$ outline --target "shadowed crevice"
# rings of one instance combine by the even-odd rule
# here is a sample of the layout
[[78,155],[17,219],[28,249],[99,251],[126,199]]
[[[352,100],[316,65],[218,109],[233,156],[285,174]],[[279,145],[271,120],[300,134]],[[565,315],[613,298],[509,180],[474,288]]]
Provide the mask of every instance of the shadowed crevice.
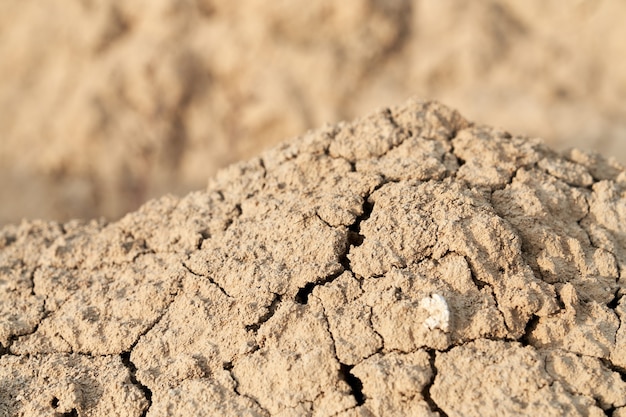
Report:
[[55,414],[59,417],[77,417],[79,416],[78,412],[76,408],[72,408],[70,412]]
[[530,337],[532,333],[536,328],[541,318],[535,315],[532,316],[525,326],[524,332],[522,336],[519,340],[520,343],[525,346],[532,346],[532,343],[530,341]]
[[307,283],[304,287],[300,288],[296,294],[295,299],[296,303],[304,305],[308,304],[308,299],[315,287],[329,283],[333,281],[340,276],[347,270],[345,266],[337,272],[317,281]]
[[357,402],[357,406],[364,404],[365,400],[365,396],[363,392],[363,385],[361,380],[352,373],[353,366],[345,365],[347,364],[340,363],[340,371],[342,379],[349,385],[351,389],[351,393]]
[[621,299],[622,298],[619,293],[619,288],[615,291],[613,299],[608,303],[607,302],[607,307],[613,310],[615,310],[618,306]]
[[361,223],[366,220],[369,219],[373,211],[374,206],[373,202],[369,201],[369,196],[365,198],[364,197],[363,210],[362,214],[357,217],[355,221],[348,229],[348,242],[351,246],[356,247],[361,246],[365,238],[365,237],[361,232]]
[[130,360],[131,351],[126,351],[128,352],[123,352],[120,356],[122,362],[129,372],[129,378],[133,385],[139,388],[142,392],[148,403],[148,405],[141,415],[143,417],[145,417],[152,404],[152,391],[145,385],[140,382],[136,377],[137,369],[136,365]]
[[131,354],[143,336],[150,332],[154,327],[158,325],[165,316],[176,299],[181,289],[180,287],[179,287],[169,303],[163,310],[157,319],[150,325],[138,336],[129,349],[120,354],[121,363],[128,369],[130,382],[141,390],[148,404],[144,411],[142,412],[141,417],[145,417],[152,404],[152,391],[145,385],[140,382],[136,377],[137,369],[136,365],[131,360]]
[[182,264],[186,271],[195,276],[204,279],[208,280],[211,284],[215,285],[223,294],[229,298],[234,298],[229,294],[228,294],[224,288],[218,283],[213,279],[211,277],[199,274],[195,272],[183,261]]
[[250,331],[257,332],[261,326],[273,317],[279,306],[282,300],[282,296],[279,294],[274,294],[274,297],[272,301],[268,307],[267,305],[267,312],[261,316],[257,322],[253,324],[245,326],[246,331]]
[[235,213],[233,217],[229,218],[226,222],[224,226],[223,232],[226,232],[231,226],[242,214],[242,207],[240,203],[236,203],[238,204],[235,204],[234,209]]
[[456,159],[458,167],[459,168],[466,164],[466,160],[465,160],[458,155],[456,150],[455,147],[454,140],[457,136],[458,132],[454,132],[454,133],[450,139],[450,146],[451,148],[449,152],[452,156]]
[[239,386],[240,386],[238,379],[235,376],[233,372],[234,364],[231,362],[227,362],[223,364],[223,369],[228,372],[234,383],[233,392],[239,396],[247,399],[254,403],[261,410],[268,416],[272,414],[266,409],[265,409],[255,397],[240,392]]
[[428,351],[429,357],[430,367],[433,374],[430,381],[425,385],[421,393],[424,399],[427,403],[431,411],[438,413],[440,417],[448,417],[447,413],[444,412],[434,400],[431,395],[430,391],[436,379],[438,371],[435,365],[435,351],[430,350]]
[[373,203],[369,201],[369,195],[364,198],[362,214],[358,216],[353,224],[348,227],[346,243],[343,252],[339,257],[339,263],[343,266],[340,270],[322,279],[312,282],[307,283],[304,287],[300,288],[296,294],[295,301],[300,304],[307,305],[309,296],[317,285],[324,285],[333,281],[347,271],[352,272],[350,259],[349,258],[349,253],[352,247],[356,247],[361,246],[365,238],[361,233],[361,222],[366,220],[370,217],[374,207]]

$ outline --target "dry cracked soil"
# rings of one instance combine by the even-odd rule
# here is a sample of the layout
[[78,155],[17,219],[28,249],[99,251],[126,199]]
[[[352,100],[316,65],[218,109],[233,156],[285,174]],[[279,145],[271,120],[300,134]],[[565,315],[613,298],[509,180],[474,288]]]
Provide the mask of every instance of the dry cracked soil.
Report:
[[538,141],[473,123],[439,103],[414,101],[360,119],[316,130],[219,172],[204,191],[153,200],[115,223],[26,221],[0,229],[0,416],[185,416],[189,415],[286,416],[626,416],[626,171],[616,161],[576,149],[560,155]]

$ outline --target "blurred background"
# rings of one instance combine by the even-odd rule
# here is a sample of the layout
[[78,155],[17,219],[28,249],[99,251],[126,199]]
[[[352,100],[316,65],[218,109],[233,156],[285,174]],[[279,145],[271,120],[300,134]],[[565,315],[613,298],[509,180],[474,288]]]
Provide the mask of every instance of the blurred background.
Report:
[[626,2],[622,0],[491,0],[314,0],[310,1],[214,0],[0,0],[0,225],[26,218],[56,219],[103,217],[115,219],[139,206],[144,200],[170,192],[180,194],[203,187],[216,170],[308,129],[365,114],[381,107],[400,103],[412,96],[436,99],[459,110],[466,118],[530,136],[540,136],[558,150],[573,146],[602,152],[626,163]]

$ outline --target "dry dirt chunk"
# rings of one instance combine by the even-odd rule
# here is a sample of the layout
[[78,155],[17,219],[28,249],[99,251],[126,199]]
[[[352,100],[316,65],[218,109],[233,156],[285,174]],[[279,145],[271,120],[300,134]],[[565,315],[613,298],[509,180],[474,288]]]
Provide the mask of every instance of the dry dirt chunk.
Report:
[[193,192],[180,199],[170,196],[148,202],[137,211],[126,216],[116,224],[120,229],[131,231],[135,238],[144,240],[147,248],[158,253],[168,252],[189,253],[197,249],[203,240],[223,232],[230,223],[238,214],[235,203],[225,201],[223,196],[217,192]]
[[21,262],[10,258],[0,251],[0,346],[8,347],[11,340],[18,336],[30,333],[34,330],[44,315],[44,304],[42,298],[33,296],[33,283],[32,278],[33,271],[25,268]]
[[10,246],[16,241],[16,234],[17,226],[13,225],[7,225],[7,226],[0,228],[0,249],[5,250]]
[[557,310],[553,288],[536,278],[530,268],[523,262],[520,241],[507,222],[499,218],[482,195],[455,181],[446,179],[440,182],[386,184],[371,195],[370,201],[374,206],[371,216],[361,223],[360,232],[364,238],[363,244],[352,249],[348,256],[355,274],[365,278],[382,275],[394,268],[403,268],[429,258],[437,260],[450,251],[466,257],[476,281],[492,287],[499,309],[503,315],[511,337],[520,337],[528,320],[533,314],[544,316]]
[[242,214],[219,239],[210,239],[203,242],[202,249],[191,255],[188,265],[193,272],[212,279],[229,295],[236,298],[254,299],[262,306],[268,306],[277,294],[292,297],[308,283],[322,281],[326,278],[342,271],[341,258],[347,247],[347,228],[331,228],[307,205],[302,202],[299,195],[294,193],[286,193],[262,199],[251,199],[242,205]]
[[[32,333],[38,326],[43,318],[62,301],[68,297],[69,293],[65,288],[51,288],[41,281],[41,276],[49,276],[47,264],[50,260],[49,252],[55,251],[58,241],[64,239],[74,224],[70,223],[66,229],[62,224],[52,222],[35,221],[24,222],[18,226],[7,227],[0,232],[3,246],[0,250],[0,345],[7,347],[11,339]],[[50,280],[73,281],[74,273],[64,270],[54,271],[55,277]],[[69,269],[73,266],[70,261]],[[51,289],[56,293],[51,293]]]
[[21,416],[76,415],[94,417],[113,415],[126,417],[141,416],[148,406],[148,402],[140,389],[131,382],[129,372],[124,366],[118,356],[91,357],[87,356],[54,354],[37,357],[18,357],[8,355],[0,358],[0,415],[13,416]]
[[219,375],[218,380],[210,379],[196,379],[186,380],[174,387],[160,390],[153,390],[153,401],[146,417],[176,417],[199,416],[217,416],[268,417],[268,413],[252,400],[246,397],[238,395],[235,391],[236,385],[226,371],[221,371],[223,375]]
[[[331,226],[348,226],[354,223],[357,217],[363,213],[363,198],[368,195],[382,182],[382,178],[374,172],[368,173],[356,173],[346,160],[339,158],[333,158],[325,154],[301,154],[291,159],[282,163],[267,173],[265,180],[266,188],[263,194],[265,196],[280,193],[282,189],[299,196],[303,203],[311,208],[323,220]],[[243,203],[249,208],[249,204]]]
[[429,139],[412,136],[406,140],[400,145],[391,150],[381,157],[357,161],[356,170],[361,173],[376,173],[389,181],[416,180],[442,179],[448,172],[448,167],[455,163],[450,155],[451,146],[447,143]]
[[461,130],[471,126],[471,123],[466,120],[455,110],[445,106],[437,102],[430,102],[411,99],[404,105],[396,106],[391,109],[391,113],[394,120],[397,124],[405,129],[411,136],[435,139],[443,143],[447,143],[451,139]]
[[[386,109],[367,117],[348,123],[343,123],[339,125],[339,130],[329,148],[329,153],[332,157],[339,158],[343,158],[351,162],[364,159],[381,157],[391,149],[399,145],[409,136],[407,132],[397,125],[393,119],[390,110]],[[361,140],[354,140],[358,138]]]
[[180,283],[187,271],[183,267],[179,259],[172,255],[147,255],[138,258],[134,263],[118,267],[105,267],[100,270],[87,273],[89,278],[81,279],[84,285],[70,296],[61,306],[42,321],[36,332],[15,341],[11,351],[18,354],[30,354],[52,352],[60,346],[69,346],[71,351],[95,355],[118,354],[128,350],[142,334],[150,328],[161,316],[176,294]]
[[597,183],[592,187],[593,191],[589,199],[589,215],[581,223],[588,232],[594,245],[604,249],[613,254],[619,262],[621,288],[626,287],[626,188],[624,184],[611,181],[602,181]]
[[[402,270],[392,270],[383,277],[364,282],[363,287],[365,293],[362,302],[371,308],[372,316],[370,320],[373,328],[384,340],[384,352],[396,351],[411,352],[423,347],[443,350],[454,344],[482,337],[500,338],[513,337],[505,324],[503,314],[498,310],[493,293],[489,285],[479,289],[473,281],[468,264],[464,257],[457,255],[448,255],[437,262],[429,260]],[[445,316],[441,318],[441,313],[429,310],[425,304],[434,297],[442,300]]]
[[504,187],[511,179],[519,168],[537,163],[546,151],[539,140],[531,140],[519,137],[512,137],[508,134],[488,127],[476,127],[461,131],[453,141],[454,153],[464,163],[457,172],[457,177],[466,181],[473,186],[481,186],[493,189]]
[[131,359],[138,369],[137,374],[139,380],[150,388],[155,389],[160,385],[170,386],[186,379],[204,377],[220,371],[226,364],[258,347],[253,332],[247,329],[252,326],[264,315],[270,313],[252,300],[238,300],[228,296],[214,284],[202,277],[193,276],[185,280],[182,293],[174,301],[158,324],[139,340],[131,355]]
[[[556,315],[541,318],[530,328],[527,336],[530,343],[535,346],[546,348],[557,348],[572,352],[604,359],[621,354],[617,351],[616,336],[620,322],[614,311],[606,306],[593,301],[589,302],[582,302],[578,300],[575,289],[570,286],[561,291],[561,295],[565,303],[565,308]],[[573,294],[568,296],[564,295],[564,291]]]
[[616,309],[616,314],[618,315],[620,322],[620,326],[615,337],[615,347],[611,355],[611,359],[612,363],[621,368],[626,370],[626,298],[623,295]]
[[54,242],[66,233],[62,225],[56,222],[47,222],[36,220],[31,222],[23,221],[19,226],[14,227],[9,240],[10,244],[3,249],[1,256],[4,262],[5,257],[9,257],[13,259],[18,259],[26,266],[33,268],[41,262],[41,254],[48,248],[52,246]]
[[606,410],[626,405],[626,383],[619,374],[606,368],[599,359],[586,356],[581,356],[558,350],[550,350],[543,352],[546,359],[546,369],[549,374],[560,381],[569,392],[582,394],[594,398],[602,408]]
[[34,285],[33,292],[38,298],[42,298],[44,303],[46,316],[59,309],[64,302],[75,292],[88,285],[88,274],[81,274],[78,270],[72,269],[43,266],[36,269],[33,274],[33,283]]
[[[399,172],[397,168],[392,167],[390,162],[399,156],[404,156],[410,150],[419,149],[421,144],[412,143],[403,149],[388,158],[383,157],[410,138],[421,138],[440,141],[448,152],[449,145],[448,140],[454,136],[457,131],[470,125],[457,112],[434,102],[411,101],[410,105],[384,110],[370,116],[345,124],[341,124],[330,145],[329,152],[330,156],[343,158],[351,162],[370,160],[374,165],[378,165],[375,160],[381,158],[380,167],[392,175]],[[425,159],[426,166],[420,168],[420,176],[432,176],[437,173],[441,174],[442,166],[434,161]],[[366,164],[358,171],[363,171],[372,165]]]
[[358,407],[356,411],[362,415],[370,415],[379,417],[396,416],[434,417],[440,415],[431,409],[423,396],[424,388],[431,382],[433,374],[430,364],[430,356],[424,349],[415,352],[406,354],[394,352],[385,355],[381,354],[376,354],[354,367],[351,372],[360,380],[363,386],[364,404]]
[[[265,151],[261,153],[262,166],[269,172],[273,171],[277,166],[300,155],[321,155],[323,154],[328,155],[328,150],[333,139],[339,131],[338,125],[326,125],[315,130],[310,130],[297,138],[299,139],[286,141],[271,149]],[[255,162],[255,159],[250,160]]]
[[147,247],[145,239],[135,238],[132,232],[119,227],[118,223],[104,224],[96,222],[91,222],[85,225],[74,225],[73,229],[61,237],[55,240],[53,244],[43,252],[40,261],[42,265],[59,268],[73,268],[87,270],[98,269],[106,265],[118,266],[124,264],[130,263],[139,256],[151,252]]
[[545,361],[540,352],[529,346],[525,347],[518,343],[478,340],[438,354],[435,361],[437,375],[430,391],[431,397],[448,416],[497,416],[510,415],[573,416],[605,416],[603,410],[595,405],[595,401],[590,397],[576,393],[571,393],[558,379],[551,376],[545,369]]
[[565,155],[570,161],[585,167],[595,180],[615,180],[620,173],[624,171],[624,166],[619,163],[613,158],[607,158],[597,153],[575,149],[570,149]]
[[354,365],[373,354],[383,347],[382,337],[374,330],[371,323],[372,315],[371,307],[365,305],[362,298],[363,292],[359,283],[350,272],[346,272],[331,283],[317,287],[312,294],[320,299],[329,323],[329,330],[333,336],[337,358],[346,365]]
[[586,232],[579,223],[588,213],[589,207],[585,193],[540,171],[533,169],[529,170],[521,169],[511,184],[504,189],[494,192],[492,200],[494,207],[500,215],[511,223],[522,238],[525,251],[525,258],[538,274],[546,281],[560,286],[566,282],[573,284],[584,301],[594,300],[601,303],[609,303],[613,298],[617,288],[618,266],[614,255],[606,248],[597,248],[593,246]]
[[238,393],[251,397],[273,415],[298,415],[331,416],[356,405],[356,401],[341,372],[341,366],[335,355],[334,345],[322,307],[315,297],[311,297],[306,306],[293,303],[289,299],[282,303],[276,313],[259,331],[257,336],[258,350],[237,360],[233,364],[232,374],[238,383]]
[[136,212],[128,214],[118,222],[106,225],[95,221],[83,224],[72,222],[64,225],[66,231],[64,235],[57,238],[43,254],[39,261],[45,265],[60,268],[71,268],[94,269],[101,268],[103,264],[120,264],[131,262],[138,256],[149,253],[175,253],[188,254],[197,249],[203,239],[222,232],[237,214],[235,203],[226,203],[220,193],[194,192],[181,199],[171,196],[167,196],[148,202]]
[[[216,192],[222,194],[225,200],[230,203],[241,203],[241,200],[256,195],[263,187],[264,181],[267,171],[265,166],[264,159],[258,157],[247,161],[238,162],[218,171],[215,176],[209,179],[207,190],[209,192]],[[293,158],[297,153],[290,156]]]
[[545,158],[538,162],[538,167],[544,170],[549,174],[559,179],[572,186],[587,187],[593,184],[594,180],[585,167],[563,159],[557,158]]

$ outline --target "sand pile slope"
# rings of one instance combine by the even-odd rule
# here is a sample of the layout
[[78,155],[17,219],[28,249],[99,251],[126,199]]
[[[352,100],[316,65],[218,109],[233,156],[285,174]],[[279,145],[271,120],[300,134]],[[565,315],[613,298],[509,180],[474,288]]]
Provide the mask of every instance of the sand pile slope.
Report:
[[470,123],[454,111],[435,103],[412,101],[401,107],[384,110],[363,119],[318,130],[220,172],[205,191],[154,200],[114,224],[28,222],[0,229],[0,415],[116,415],[379,416],[626,415],[626,171],[599,156],[575,151],[561,157],[539,142]]

